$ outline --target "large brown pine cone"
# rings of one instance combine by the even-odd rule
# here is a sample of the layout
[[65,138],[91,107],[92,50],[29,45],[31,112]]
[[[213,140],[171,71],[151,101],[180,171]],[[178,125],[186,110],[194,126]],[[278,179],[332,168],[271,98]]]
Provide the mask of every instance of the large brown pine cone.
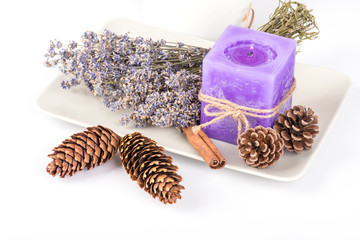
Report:
[[262,126],[256,126],[255,128],[251,128],[242,133],[238,142],[238,148],[240,155],[243,159],[247,165],[258,168],[265,168],[271,166],[280,159],[283,153],[284,141],[277,132],[270,128],[266,128]]
[[319,132],[318,120],[318,116],[314,115],[314,111],[310,108],[306,109],[306,107],[302,106],[294,106],[293,108],[286,110],[284,114],[280,114],[278,118],[274,124],[274,128],[281,136],[284,140],[287,150],[292,151],[299,153],[306,149],[311,149],[314,139]]
[[120,144],[119,150],[122,163],[128,174],[130,174],[131,179],[138,182],[139,186],[155,198],[158,197],[161,202],[170,204],[175,203],[177,199],[181,199],[181,190],[185,188],[179,184],[183,178],[176,173],[178,169],[178,167],[172,164],[172,157],[164,154],[164,149],[156,145],[156,142],[142,135],[141,133],[136,132],[125,136],[124,136]]
[[59,173],[62,178],[67,175],[71,176],[77,172],[82,170],[85,168],[90,169],[103,163],[112,158],[117,151],[119,146],[120,138],[116,133],[109,129],[99,125],[96,127],[90,127],[85,131],[72,135],[71,138],[64,140],[59,146],[54,148],[54,153],[47,155],[54,160],[48,164],[46,169],[49,174],[55,176]]

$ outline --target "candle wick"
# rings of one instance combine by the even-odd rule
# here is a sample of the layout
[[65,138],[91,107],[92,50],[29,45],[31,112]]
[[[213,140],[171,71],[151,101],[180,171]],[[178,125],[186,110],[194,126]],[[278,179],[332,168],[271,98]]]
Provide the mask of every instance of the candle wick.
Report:
[[249,49],[250,51],[247,55],[248,57],[252,57],[254,53],[253,54],[254,47],[252,44]]

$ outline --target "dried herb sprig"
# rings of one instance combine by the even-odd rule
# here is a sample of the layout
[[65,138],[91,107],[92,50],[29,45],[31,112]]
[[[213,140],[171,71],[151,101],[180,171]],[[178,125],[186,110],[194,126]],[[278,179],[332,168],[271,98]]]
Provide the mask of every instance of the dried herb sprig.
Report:
[[274,13],[270,15],[270,20],[265,24],[258,29],[258,30],[281,36],[297,40],[297,45],[300,46],[301,42],[307,39],[312,40],[317,38],[319,34],[319,29],[315,21],[315,17],[311,14],[312,10],[308,10],[305,5],[298,2],[292,1],[283,1],[279,0],[279,4]]
[[204,48],[196,47],[178,42],[174,43],[163,40],[156,41],[139,37],[131,37],[127,34],[119,35],[107,30],[100,34],[88,31],[83,34],[81,43],[71,42],[65,46],[60,41],[50,42],[50,48],[45,55],[47,59],[45,63],[48,67],[58,66],[61,72],[70,77],[67,81],[62,81],[61,85],[65,89],[79,85],[85,85],[96,95],[102,99],[106,107],[114,111],[130,109],[130,113],[122,115],[121,122],[126,125],[130,120],[134,120],[137,127],[143,127],[148,123],[160,127],[168,127],[175,126],[180,128],[199,123],[200,103],[197,97],[201,84],[201,68],[202,60],[209,50]]

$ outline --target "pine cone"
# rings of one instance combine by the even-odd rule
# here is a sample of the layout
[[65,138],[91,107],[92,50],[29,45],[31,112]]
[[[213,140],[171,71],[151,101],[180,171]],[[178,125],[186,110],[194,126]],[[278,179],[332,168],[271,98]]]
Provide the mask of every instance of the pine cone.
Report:
[[258,168],[265,168],[273,165],[277,161],[279,160],[283,153],[284,141],[277,132],[270,128],[266,128],[262,126],[256,126],[255,128],[251,128],[242,133],[238,142],[238,149],[241,156],[244,160],[247,165]]
[[48,173],[54,176],[58,174],[63,178],[67,175],[71,176],[77,172],[82,170],[85,168],[90,169],[103,163],[112,158],[115,153],[117,152],[120,140],[119,136],[111,130],[100,125],[96,127],[89,127],[86,131],[74,134],[71,138],[64,141],[57,147],[53,149],[54,153],[47,155],[54,160],[49,163],[46,169]]
[[285,147],[290,151],[294,151],[298,153],[302,152],[305,149],[311,149],[314,139],[319,132],[318,120],[318,116],[314,115],[314,111],[310,108],[307,109],[303,106],[295,106],[291,109],[286,110],[284,114],[280,114],[278,118],[274,124],[274,128],[281,136],[284,140]]
[[141,133],[136,132],[134,133],[124,136],[120,144],[119,150],[122,163],[128,174],[130,174],[131,179],[137,181],[139,186],[155,198],[158,197],[161,202],[170,204],[175,203],[178,198],[181,199],[180,191],[185,188],[179,184],[183,178],[176,173],[178,167],[172,164],[172,157],[164,154],[164,148],[157,146],[156,142],[142,135]]

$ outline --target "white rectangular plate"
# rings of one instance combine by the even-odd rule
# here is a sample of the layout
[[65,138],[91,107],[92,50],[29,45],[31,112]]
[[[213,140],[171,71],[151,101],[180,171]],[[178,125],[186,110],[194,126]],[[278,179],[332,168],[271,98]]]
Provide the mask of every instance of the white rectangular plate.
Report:
[[[296,64],[295,75],[297,79],[297,88],[294,94],[293,105],[303,105],[312,108],[319,117],[320,134],[316,137],[312,150],[297,154],[286,151],[282,158],[274,166],[264,169],[258,169],[247,166],[239,156],[237,150],[238,146],[215,140],[213,141],[227,160],[226,168],[280,181],[290,181],[299,178],[305,171],[314,157],[330,128],[350,86],[351,82],[347,76],[341,73],[330,70],[314,67],[302,64]],[[114,113],[104,106],[101,100],[94,96],[84,87],[78,87],[68,90],[64,90],[60,87],[60,83],[64,76],[59,76],[49,85],[39,97],[37,103],[40,109],[57,118],[85,127],[96,125],[101,125],[111,128],[121,136],[131,132],[138,131],[155,140],[167,150],[187,157],[203,161],[199,155],[187,141],[185,135],[173,128],[164,128],[148,127],[141,129],[120,125],[119,120],[122,113],[118,112]],[[198,38],[186,36],[125,19],[114,19],[103,27],[119,34],[129,32],[133,36],[150,37],[154,39],[164,39],[168,41],[178,41],[202,47],[211,47],[213,42]]]

